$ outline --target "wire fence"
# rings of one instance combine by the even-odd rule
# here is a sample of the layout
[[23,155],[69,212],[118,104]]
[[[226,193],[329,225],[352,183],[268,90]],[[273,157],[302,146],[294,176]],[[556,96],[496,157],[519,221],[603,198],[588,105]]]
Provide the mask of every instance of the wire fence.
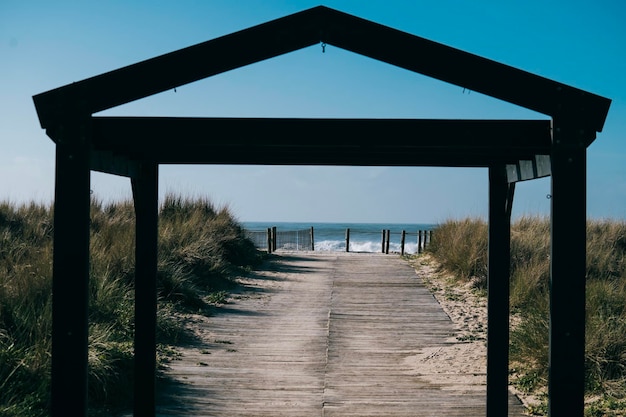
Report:
[[246,235],[255,245],[258,249],[266,249],[271,246],[271,252],[279,249],[297,251],[310,251],[314,250],[313,229],[291,230],[286,231],[273,228],[266,230],[246,230]]

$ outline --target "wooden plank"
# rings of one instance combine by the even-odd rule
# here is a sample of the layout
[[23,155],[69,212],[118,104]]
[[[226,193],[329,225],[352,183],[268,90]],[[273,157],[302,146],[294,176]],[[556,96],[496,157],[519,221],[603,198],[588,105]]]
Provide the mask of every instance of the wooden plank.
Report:
[[512,183],[529,180],[545,177],[551,175],[550,155],[545,155],[537,154],[530,160],[520,160],[513,164],[506,164],[507,179],[509,183]]
[[[157,408],[157,415],[238,416],[292,416],[313,415],[336,416],[485,416],[485,390],[484,373],[471,384],[463,384],[464,373],[445,374],[440,382],[435,383],[409,360],[427,350],[449,347],[456,343],[457,330],[430,292],[408,264],[398,256],[339,252],[279,253],[279,267],[268,271],[258,271],[251,277],[241,280],[248,287],[209,318],[194,316],[196,343],[183,351],[182,358],[171,362],[167,375],[176,381],[164,389]],[[511,416],[521,416],[523,407],[514,396],[509,396]]]

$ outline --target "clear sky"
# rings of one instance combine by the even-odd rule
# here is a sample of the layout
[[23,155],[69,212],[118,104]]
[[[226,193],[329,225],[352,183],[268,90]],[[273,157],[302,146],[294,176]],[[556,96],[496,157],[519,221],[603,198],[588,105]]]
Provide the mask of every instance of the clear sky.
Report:
[[[54,185],[54,145],[39,126],[32,100],[32,95],[321,4],[559,81],[613,99],[605,127],[588,151],[588,215],[593,218],[626,218],[626,2],[622,0],[400,1],[329,0],[325,2],[282,0],[72,1],[0,0],[0,200],[52,202]],[[314,46],[103,112],[107,115],[148,116],[483,118],[547,118],[542,115],[453,86],[330,46]],[[351,167],[201,166],[161,166],[160,191],[209,198],[218,205],[228,205],[237,218],[244,221],[321,221],[437,223],[448,218],[487,215],[487,173],[485,169]],[[518,184],[513,215],[549,214],[549,178]],[[91,180],[95,196],[106,201],[131,198],[129,179],[94,173]]]

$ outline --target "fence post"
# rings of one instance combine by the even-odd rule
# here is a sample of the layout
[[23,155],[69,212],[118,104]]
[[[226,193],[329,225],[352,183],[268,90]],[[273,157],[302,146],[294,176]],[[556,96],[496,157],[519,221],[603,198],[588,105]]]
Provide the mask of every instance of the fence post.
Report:
[[406,231],[404,230],[402,230],[401,239],[401,254],[403,257],[405,250],[405,245]]
[[311,250],[314,251],[314,228],[312,225],[310,228]]
[[277,230],[276,226],[273,226],[271,230],[272,236],[272,252],[275,252],[277,247]]
[[350,229],[348,227],[346,230],[346,252],[349,252],[350,233]]
[[418,240],[417,253],[420,254],[422,253],[422,230],[419,230],[418,233]]
[[381,249],[381,253],[384,253],[385,251],[385,238],[386,232],[384,228],[382,231],[382,240]]
[[272,229],[268,227],[267,230],[267,250],[268,254],[271,254],[272,252]]
[[387,254],[389,253],[390,239],[390,231],[388,228],[386,231],[386,238],[385,253]]

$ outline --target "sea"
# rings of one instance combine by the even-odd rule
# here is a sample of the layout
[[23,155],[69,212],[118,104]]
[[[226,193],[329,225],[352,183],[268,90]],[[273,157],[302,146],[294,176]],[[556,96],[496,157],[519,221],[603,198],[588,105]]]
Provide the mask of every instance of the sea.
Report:
[[[433,224],[362,223],[277,222],[242,222],[242,226],[248,231],[254,231],[258,237],[257,246],[264,249],[267,245],[267,228],[276,227],[278,238],[277,250],[283,249],[290,250],[301,248],[302,241],[310,242],[310,231],[313,227],[314,245],[314,251],[346,251],[346,235],[349,228],[349,252],[383,252],[383,230],[389,230],[389,252],[401,252],[402,231],[405,231],[405,243],[404,247],[405,253],[417,253],[418,243],[418,231],[431,231],[437,226]],[[300,232],[298,233],[285,233],[283,232]]]

